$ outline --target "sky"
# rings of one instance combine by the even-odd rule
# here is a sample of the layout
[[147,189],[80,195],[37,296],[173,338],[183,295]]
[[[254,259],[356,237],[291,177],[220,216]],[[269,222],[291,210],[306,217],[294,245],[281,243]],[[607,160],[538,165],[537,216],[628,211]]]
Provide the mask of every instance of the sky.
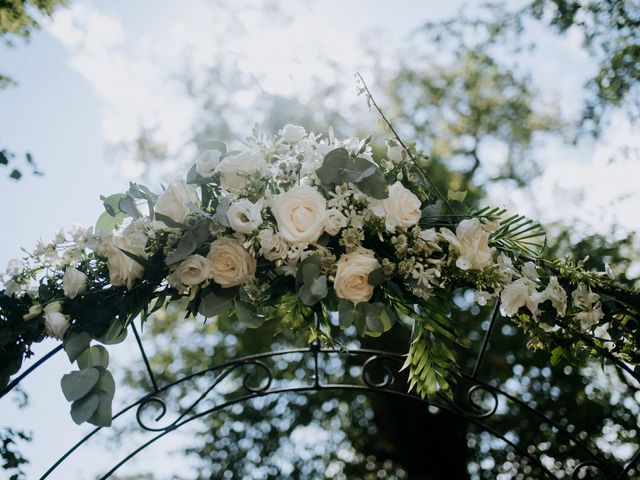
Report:
[[[4,213],[0,241],[0,266],[21,254],[20,247],[31,249],[38,238],[51,239],[60,227],[75,224],[93,225],[103,209],[99,196],[122,191],[141,174],[139,166],[115,154],[114,145],[134,139],[141,124],[158,126],[158,135],[174,149],[183,145],[197,116],[197,109],[187,97],[177,75],[186,68],[199,69],[216,53],[236,56],[243,71],[260,76],[260,87],[269,93],[304,94],[314,87],[314,74],[330,82],[336,72],[327,68],[320,58],[331,58],[346,78],[370,66],[363,50],[365,36],[388,52],[401,47],[411,32],[425,21],[454,15],[463,2],[415,1],[374,1],[337,0],[279,3],[290,20],[284,22],[264,14],[258,0],[239,1],[240,11],[229,12],[220,1],[192,0],[188,2],[115,0],[109,2],[71,1],[71,7],[55,14],[29,44],[12,49],[0,48],[1,70],[17,79],[19,86],[0,92],[0,140],[19,154],[30,150],[45,175],[39,178],[26,174],[20,182],[0,177],[0,204]],[[576,147],[557,142],[544,145],[546,171],[524,192],[495,187],[490,193],[497,204],[510,204],[545,221],[579,222],[596,231],[607,232],[611,223],[620,223],[626,231],[639,229],[637,181],[640,176],[639,162],[609,159],[624,145],[638,146],[638,136],[623,116],[616,116],[600,141],[585,141]],[[24,385],[31,394],[32,404],[22,411],[5,400],[0,411],[0,425],[9,423],[34,430],[36,440],[24,451],[30,459],[29,478],[37,478],[56,455],[87,429],[73,425],[58,383],[61,375],[72,369],[62,354],[39,370]],[[540,49],[532,61],[533,76],[546,98],[558,103],[568,115],[577,112],[580,105],[580,87],[594,67],[580,47],[580,37],[574,31],[562,39],[539,32]],[[111,461],[100,441],[92,449],[91,462],[79,460],[52,478],[86,478]],[[152,464],[169,471],[178,467],[159,448],[145,456],[143,466]],[[135,346],[131,339],[111,351],[114,358],[129,358]],[[36,349],[39,355],[56,345],[46,341]],[[250,98],[238,98],[236,102],[250,104]],[[126,402],[116,394],[116,404]],[[578,192],[582,202],[572,201]],[[391,53],[385,61],[394,62]]]

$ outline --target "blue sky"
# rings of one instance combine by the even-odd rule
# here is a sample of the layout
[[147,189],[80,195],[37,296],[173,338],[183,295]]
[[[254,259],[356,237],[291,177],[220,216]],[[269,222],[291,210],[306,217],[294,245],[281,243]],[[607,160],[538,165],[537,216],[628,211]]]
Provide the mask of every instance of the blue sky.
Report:
[[[186,138],[195,114],[194,106],[184,97],[179,83],[172,76],[182,67],[187,49],[198,68],[212,55],[221,51],[239,56],[244,70],[262,75],[262,88],[273,93],[301,94],[313,87],[312,74],[330,75],[318,60],[321,54],[336,61],[348,79],[355,71],[368,68],[362,49],[361,35],[368,35],[389,54],[382,61],[393,62],[393,52],[413,29],[426,21],[454,14],[463,2],[395,1],[391,9],[385,0],[362,2],[351,0],[283,4],[292,21],[285,25],[275,24],[250,7],[260,1],[241,1],[242,12],[232,15],[212,2],[197,0],[188,2],[115,0],[110,2],[72,1],[70,9],[59,12],[27,46],[0,50],[1,70],[19,80],[19,86],[0,93],[0,141],[20,154],[31,151],[45,177],[26,176],[19,183],[0,177],[0,203],[4,212],[0,240],[0,268],[10,259],[21,255],[20,247],[32,248],[38,238],[49,240],[60,227],[80,223],[91,226],[103,209],[98,195],[123,191],[138,172],[136,165],[113,154],[113,144],[134,138],[141,123],[158,124],[160,136],[176,149]],[[621,145],[638,145],[638,136],[621,116],[614,117],[612,126],[600,142],[585,142],[576,148],[556,143],[543,146],[548,158],[546,173],[525,193],[496,188],[491,194],[502,204],[506,198],[526,213],[532,212],[546,220],[578,220],[602,232],[616,219],[630,230],[639,228],[637,185],[638,162],[608,162]],[[25,387],[32,393],[32,407],[22,410],[2,405],[0,424],[10,423],[33,429],[37,438],[26,452],[32,461],[30,477],[39,474],[52,458],[84,430],[73,424],[58,384],[60,376],[72,368],[62,355],[31,378]],[[557,102],[567,113],[578,110],[581,85],[593,67],[579,47],[580,37],[572,32],[562,39],[540,32],[541,49],[532,60],[534,78],[548,99]],[[56,478],[87,478],[105,460],[103,447],[97,446],[91,461],[81,461]],[[144,462],[174,468],[159,449]],[[134,345],[129,341],[111,351],[116,357],[127,358]],[[246,32],[229,28],[232,16],[248,28]],[[566,202],[577,191],[582,192],[582,203]],[[39,353],[53,347],[52,341],[38,349]]]

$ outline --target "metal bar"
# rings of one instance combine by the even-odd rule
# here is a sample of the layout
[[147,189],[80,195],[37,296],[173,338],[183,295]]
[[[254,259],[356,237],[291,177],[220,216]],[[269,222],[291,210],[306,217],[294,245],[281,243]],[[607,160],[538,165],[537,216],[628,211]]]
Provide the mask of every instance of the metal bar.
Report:
[[485,334],[482,345],[475,364],[471,377],[475,380],[477,377],[489,343],[489,339],[493,329],[495,323],[499,315],[500,300],[498,299],[495,304],[493,310],[488,328]]
[[138,332],[135,326],[135,322],[130,322],[139,348],[147,370],[149,376],[153,386],[155,392],[158,393],[159,389],[156,379],[152,370],[147,356],[143,346]]
[[640,449],[637,450],[635,454],[628,463],[624,469],[617,478],[617,480],[623,480],[631,469],[640,461]]
[[21,382],[25,378],[37,368],[42,364],[61,350],[63,349],[63,345],[61,344],[49,352],[27,369],[25,371],[6,386],[0,390],[0,399],[7,394]]

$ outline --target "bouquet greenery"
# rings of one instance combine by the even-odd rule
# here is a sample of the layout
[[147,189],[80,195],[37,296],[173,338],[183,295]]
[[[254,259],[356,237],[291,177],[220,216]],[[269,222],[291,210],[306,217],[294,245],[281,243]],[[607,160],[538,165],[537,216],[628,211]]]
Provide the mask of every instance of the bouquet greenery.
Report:
[[398,321],[413,327],[406,363],[411,384],[420,396],[449,395],[458,369],[449,345],[456,340],[456,317],[451,315],[453,291],[473,290],[476,303],[500,302],[500,310],[531,335],[530,347],[550,350],[553,362],[566,361],[579,362],[588,356],[614,359],[629,368],[639,363],[638,295],[617,287],[606,272],[590,272],[571,259],[548,261],[541,258],[546,241],[542,226],[520,215],[509,215],[501,208],[466,209],[463,192],[440,193],[421,165],[421,155],[396,137],[388,140],[386,158],[374,158],[369,138],[336,139],[332,132],[319,136],[300,126],[287,125],[274,137],[254,130],[242,149],[231,151],[220,141],[208,141],[183,180],[173,183],[158,194],[133,182],[127,192],[103,198],[105,211],[94,228],[75,227],[59,233],[52,243],[41,242],[25,258],[9,262],[0,293],[0,385],[6,385],[32,351],[30,346],[48,336],[61,340],[71,361],[80,369],[64,376],[61,383],[75,422],[109,426],[115,385],[108,369],[108,350],[92,340],[108,345],[123,340],[129,325],[138,317],[143,321],[170,302],[187,299],[186,316],[230,314],[247,327],[258,328],[264,322],[277,322],[280,330],[296,330],[308,339],[335,342],[340,331],[354,325],[359,335],[381,336]]

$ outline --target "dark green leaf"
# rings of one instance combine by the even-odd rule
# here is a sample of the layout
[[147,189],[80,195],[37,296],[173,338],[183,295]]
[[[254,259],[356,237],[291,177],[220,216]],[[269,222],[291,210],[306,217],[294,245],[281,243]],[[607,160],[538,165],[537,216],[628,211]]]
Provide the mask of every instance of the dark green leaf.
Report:
[[320,181],[326,184],[339,184],[344,183],[343,179],[343,170],[346,166],[349,160],[349,153],[345,148],[341,147],[331,151],[326,155],[320,168],[315,171]]
[[236,300],[234,303],[235,312],[238,319],[241,323],[250,328],[256,328],[262,325],[264,321],[264,317],[258,314],[253,308],[251,304],[243,302]]
[[378,268],[369,273],[368,278],[368,283],[373,286],[377,286],[385,282],[386,278],[386,277],[382,268]]
[[96,339],[101,343],[107,345],[118,344],[125,340],[127,336],[127,330],[123,325],[122,321],[118,319],[114,319],[109,326],[105,332],[99,337]]
[[198,246],[198,240],[196,236],[193,231],[187,230],[182,236],[179,241],[177,246],[173,253],[167,257],[166,261],[167,265],[171,265],[179,262],[183,260],[189,256],[195,251]]
[[353,323],[354,311],[355,306],[352,302],[342,299],[338,302],[339,326],[344,329],[348,327]]
[[19,170],[15,169],[14,168],[9,176],[14,179],[17,180],[19,180],[22,176],[22,174]]
[[103,392],[110,396],[110,398],[113,398],[115,393],[115,382],[112,375],[110,371],[105,368],[97,367],[100,372],[100,378],[95,387],[94,386],[94,390]]
[[118,207],[120,211],[130,216],[135,219],[139,218],[141,215],[137,207],[133,198],[129,196],[124,196],[118,203]]
[[238,291],[237,288],[231,288],[229,289],[220,289],[215,292],[211,291],[206,294],[202,299],[199,306],[199,313],[206,317],[212,317],[226,312],[233,307],[233,303]]

